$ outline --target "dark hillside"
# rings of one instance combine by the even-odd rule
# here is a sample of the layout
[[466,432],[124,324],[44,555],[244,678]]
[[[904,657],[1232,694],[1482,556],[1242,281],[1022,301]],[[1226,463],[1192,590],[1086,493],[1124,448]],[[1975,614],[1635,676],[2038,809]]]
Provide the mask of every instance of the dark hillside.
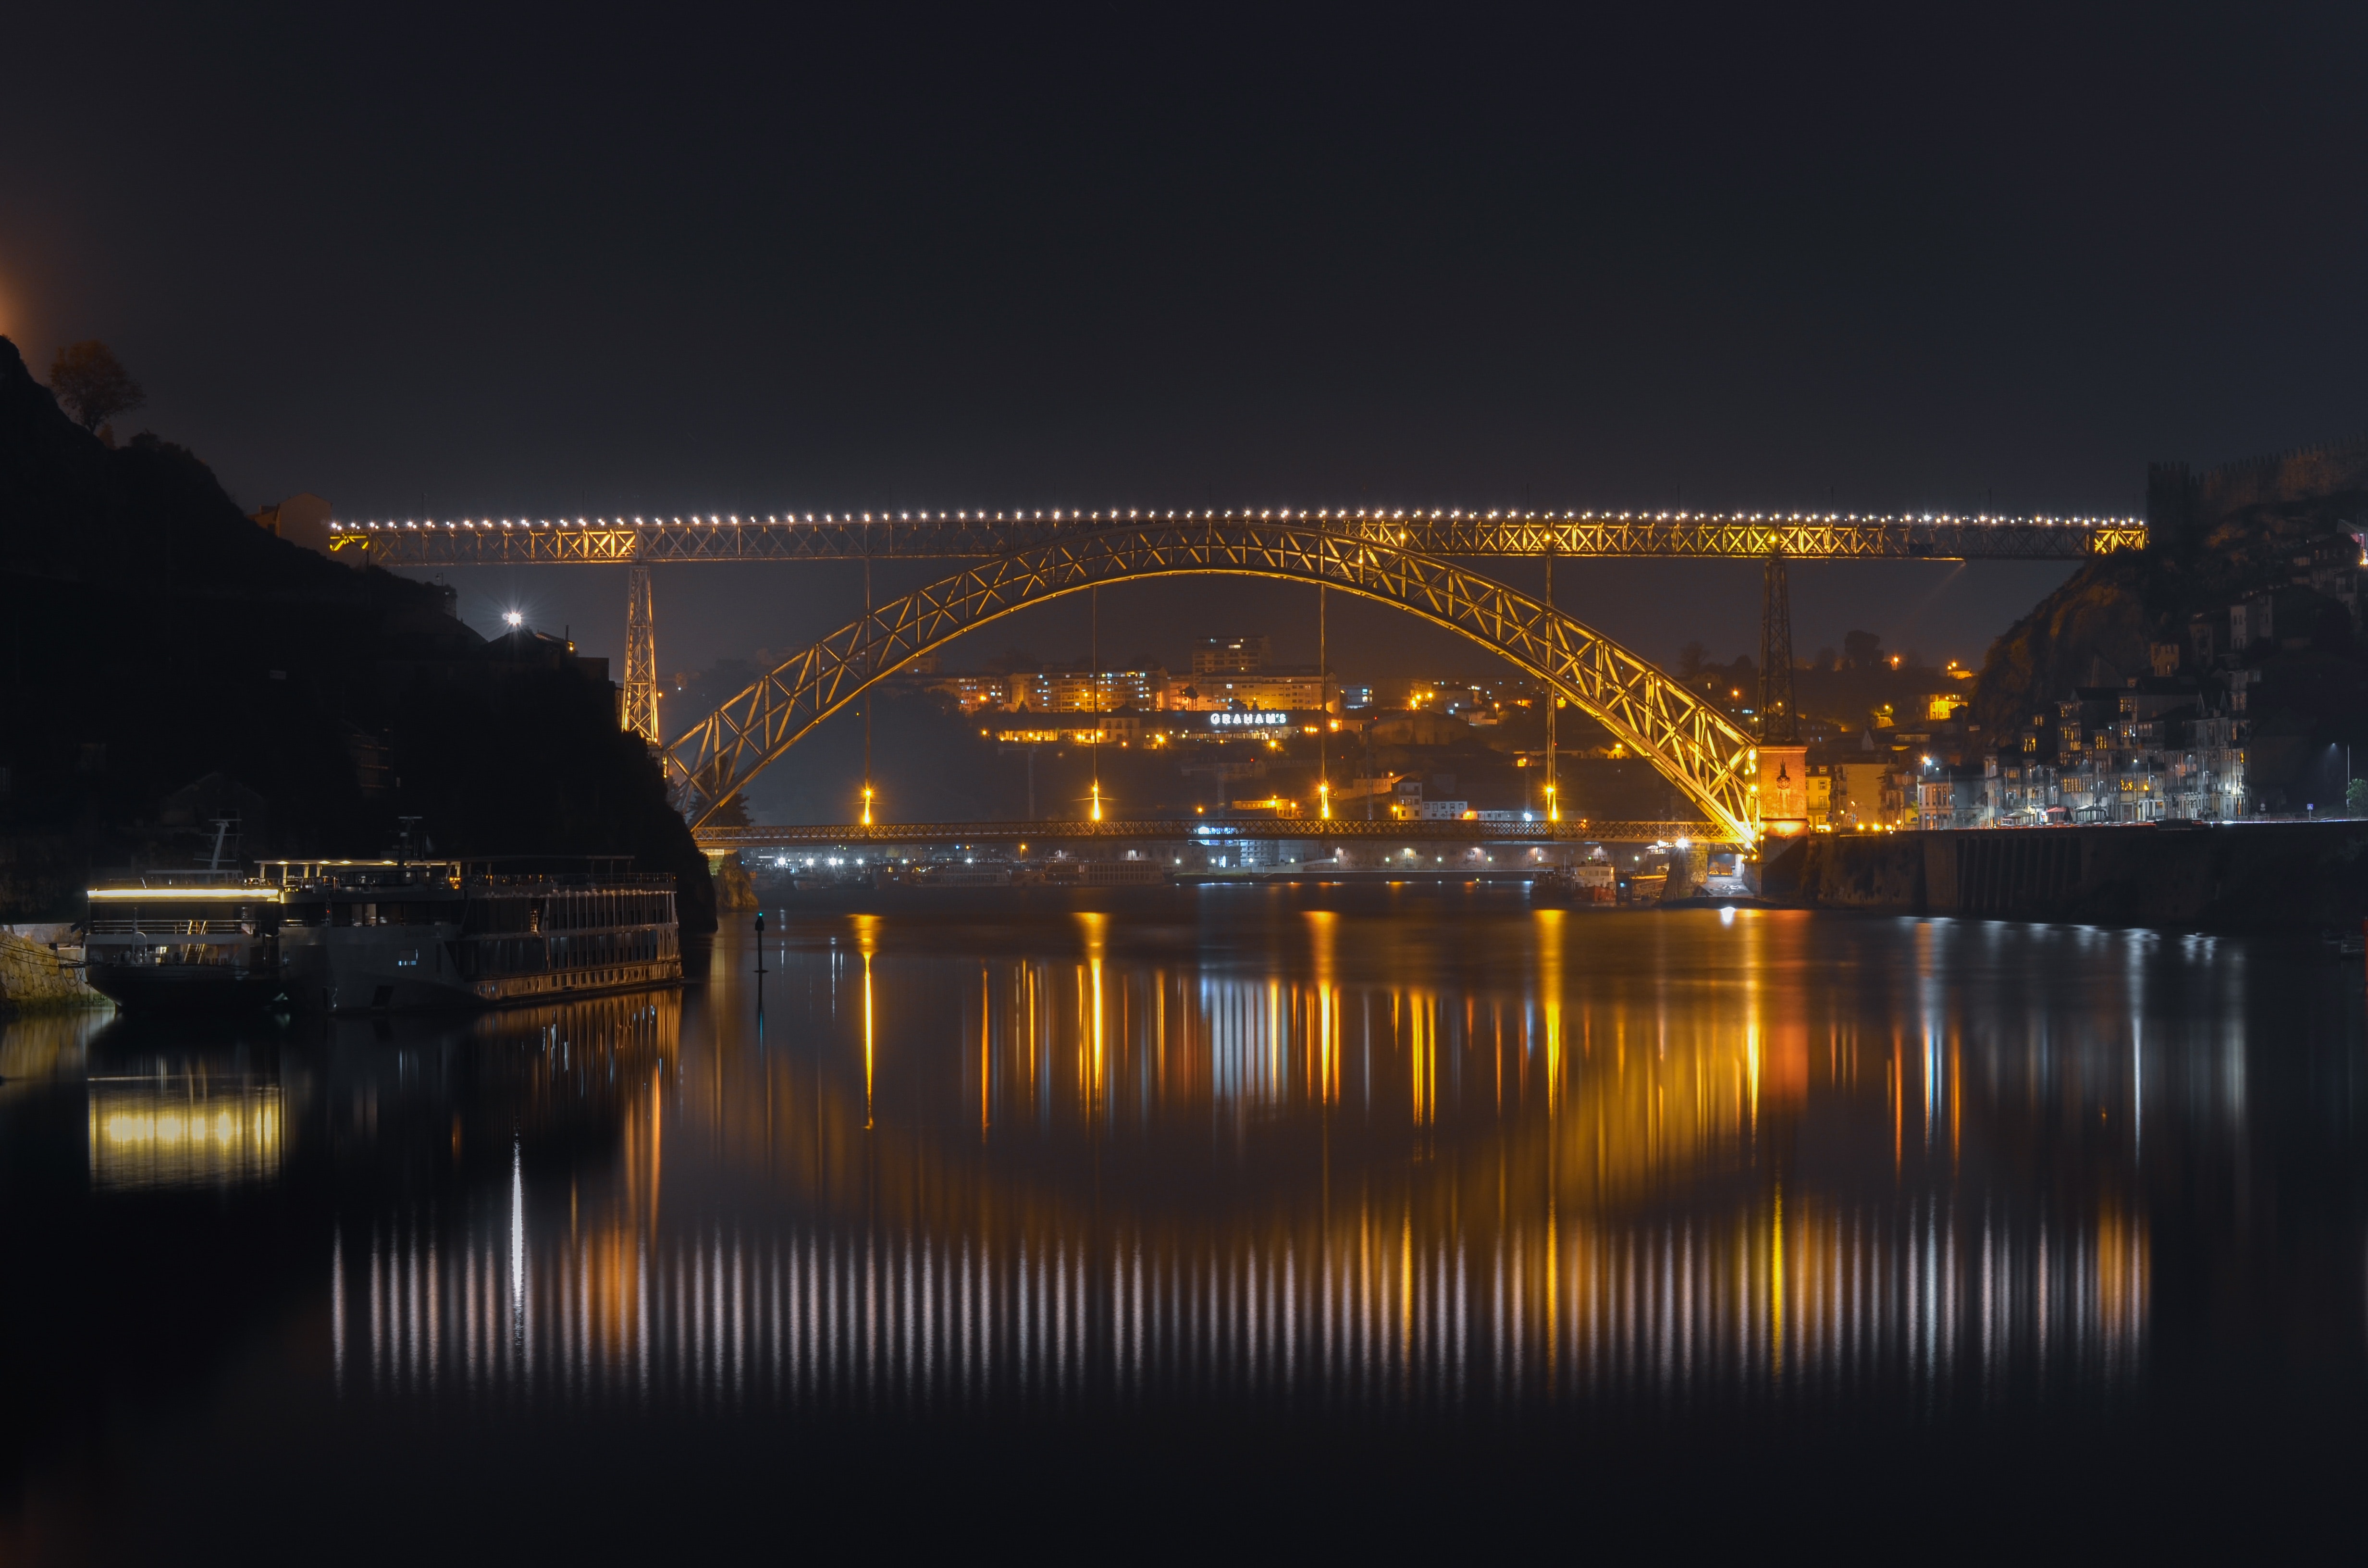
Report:
[[239,858],[383,854],[404,816],[416,816],[438,852],[469,854],[632,854],[641,867],[678,875],[687,928],[711,927],[713,897],[705,865],[638,744],[619,733],[606,672],[548,639],[484,640],[448,615],[438,588],[343,565],[274,538],[247,520],[193,453],[145,435],[114,450],[68,420],[6,338],[0,338],[0,920],[68,917],[85,877],[105,867],[191,864],[219,817],[235,815]]
[[[2011,735],[2076,686],[2114,686],[2150,672],[2156,650],[2172,646],[2182,675],[2239,668],[2252,684],[2246,711],[2254,738],[2248,767],[2264,783],[2281,783],[2328,746],[2368,745],[2368,651],[2358,632],[2362,579],[2354,532],[2368,528],[2368,437],[2327,448],[2232,464],[2192,478],[2180,465],[2157,465],[2151,483],[2149,549],[2085,565],[1992,644],[1980,677],[1974,713],[1988,734]],[[2243,648],[2229,647],[2230,606],[2262,594],[2276,597],[2276,633]]]

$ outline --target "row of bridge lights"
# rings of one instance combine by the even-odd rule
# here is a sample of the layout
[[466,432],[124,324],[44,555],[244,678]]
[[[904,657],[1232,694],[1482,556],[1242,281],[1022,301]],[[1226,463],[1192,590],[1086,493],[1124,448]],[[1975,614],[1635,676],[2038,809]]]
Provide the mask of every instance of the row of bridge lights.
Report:
[[[1003,512],[910,513],[787,516],[788,524],[844,526],[899,522],[1095,522],[1201,520],[1360,521],[1673,522],[1731,526],[1769,524],[2034,526],[2087,528],[2139,527],[2142,519],[1936,514],[1878,515],[1776,513],[1510,512],[1505,511],[1344,509],[1295,510],[1286,509],[1166,512],[1050,510]],[[704,518],[660,517],[655,526],[643,517],[557,519],[461,519],[455,521],[330,522],[335,532],[393,529],[530,529],[684,526],[781,526],[784,518],[711,515]]]

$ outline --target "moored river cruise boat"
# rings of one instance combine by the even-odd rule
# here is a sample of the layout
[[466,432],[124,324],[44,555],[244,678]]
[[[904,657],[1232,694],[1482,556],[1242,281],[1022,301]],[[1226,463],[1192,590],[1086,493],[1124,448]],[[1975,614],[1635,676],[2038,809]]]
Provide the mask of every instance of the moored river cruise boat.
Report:
[[490,1007],[678,984],[681,969],[673,877],[617,870],[599,861],[587,870],[517,869],[495,860],[265,860],[255,876],[213,872],[158,873],[110,881],[89,890],[85,962],[88,983],[130,1009],[183,1010],[252,1007],[278,1002],[300,1010],[342,1013]]
[[85,979],[96,989],[123,1007],[142,1010],[214,1010],[262,1006],[279,995],[279,936],[281,920],[280,889],[237,872],[183,870],[110,880],[86,891],[87,911],[83,926]]

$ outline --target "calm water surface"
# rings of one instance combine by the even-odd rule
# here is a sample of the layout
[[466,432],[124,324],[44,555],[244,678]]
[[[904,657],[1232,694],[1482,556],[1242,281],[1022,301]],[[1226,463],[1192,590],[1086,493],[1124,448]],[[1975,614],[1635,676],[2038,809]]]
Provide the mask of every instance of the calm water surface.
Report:
[[761,954],[745,926],[723,933],[701,986],[472,1020],[153,1026],[102,1017],[17,1022],[0,1035],[0,1220],[8,1265],[0,1543],[22,1558],[149,1557],[206,1544],[383,1557],[919,1534],[1042,1508],[1108,1517],[1112,1549],[1155,1548],[1181,1529],[1467,1530],[1535,1505],[1648,1512],[1664,1533],[1747,1526],[1761,1504],[1850,1476],[1848,1521],[1880,1528],[1946,1501],[1955,1518],[2260,1529],[2312,1517],[2354,1485],[2368,1365],[2368,1242],[2361,973],[2314,950],[2127,931],[1755,913],[1604,914],[1534,909],[1520,893],[1212,890],[1068,902],[1006,896],[882,915],[777,914]]

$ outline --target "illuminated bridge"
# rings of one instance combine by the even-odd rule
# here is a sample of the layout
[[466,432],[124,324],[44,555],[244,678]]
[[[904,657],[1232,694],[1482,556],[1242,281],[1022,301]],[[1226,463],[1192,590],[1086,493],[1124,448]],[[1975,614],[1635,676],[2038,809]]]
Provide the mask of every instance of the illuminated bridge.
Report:
[[1734,841],[1716,827],[1696,821],[1668,822],[1595,820],[1483,822],[1467,819],[1190,819],[947,823],[889,824],[770,824],[698,828],[693,835],[701,849],[713,853],[762,849],[875,846],[997,845],[1169,842],[1215,845],[1248,841],[1419,844],[1464,846]]
[[[761,770],[882,677],[994,619],[1076,591],[1166,574],[1235,574],[1300,581],[1383,602],[1468,637],[1540,680],[1676,784],[1705,819],[1696,837],[1749,843],[1759,835],[1758,738],[1638,656],[1552,607],[1551,563],[1555,557],[1748,559],[1766,562],[1762,713],[1791,722],[1789,613],[1784,563],[1796,559],[2079,560],[2145,546],[2146,526],[2135,518],[1782,513],[1643,513],[1282,508],[1279,509],[838,513],[696,517],[476,518],[331,523],[331,549],[386,566],[619,563],[630,567],[624,725],[661,749],[651,569],[655,563],[924,560],[983,562],[875,608],[782,664],[661,747],[669,790],[695,829],[701,828]],[[1543,557],[1550,566],[1542,602],[1453,562],[1459,559]]]
[[2137,518],[1780,513],[1645,513],[1274,508],[1270,509],[835,513],[669,517],[480,518],[332,523],[332,548],[385,567],[541,564],[721,562],[984,558],[1042,546],[1110,527],[1269,523],[1318,528],[1345,538],[1445,557],[1717,558],[1759,560],[1776,553],[1791,559],[2078,560],[2145,546],[2146,524]]

